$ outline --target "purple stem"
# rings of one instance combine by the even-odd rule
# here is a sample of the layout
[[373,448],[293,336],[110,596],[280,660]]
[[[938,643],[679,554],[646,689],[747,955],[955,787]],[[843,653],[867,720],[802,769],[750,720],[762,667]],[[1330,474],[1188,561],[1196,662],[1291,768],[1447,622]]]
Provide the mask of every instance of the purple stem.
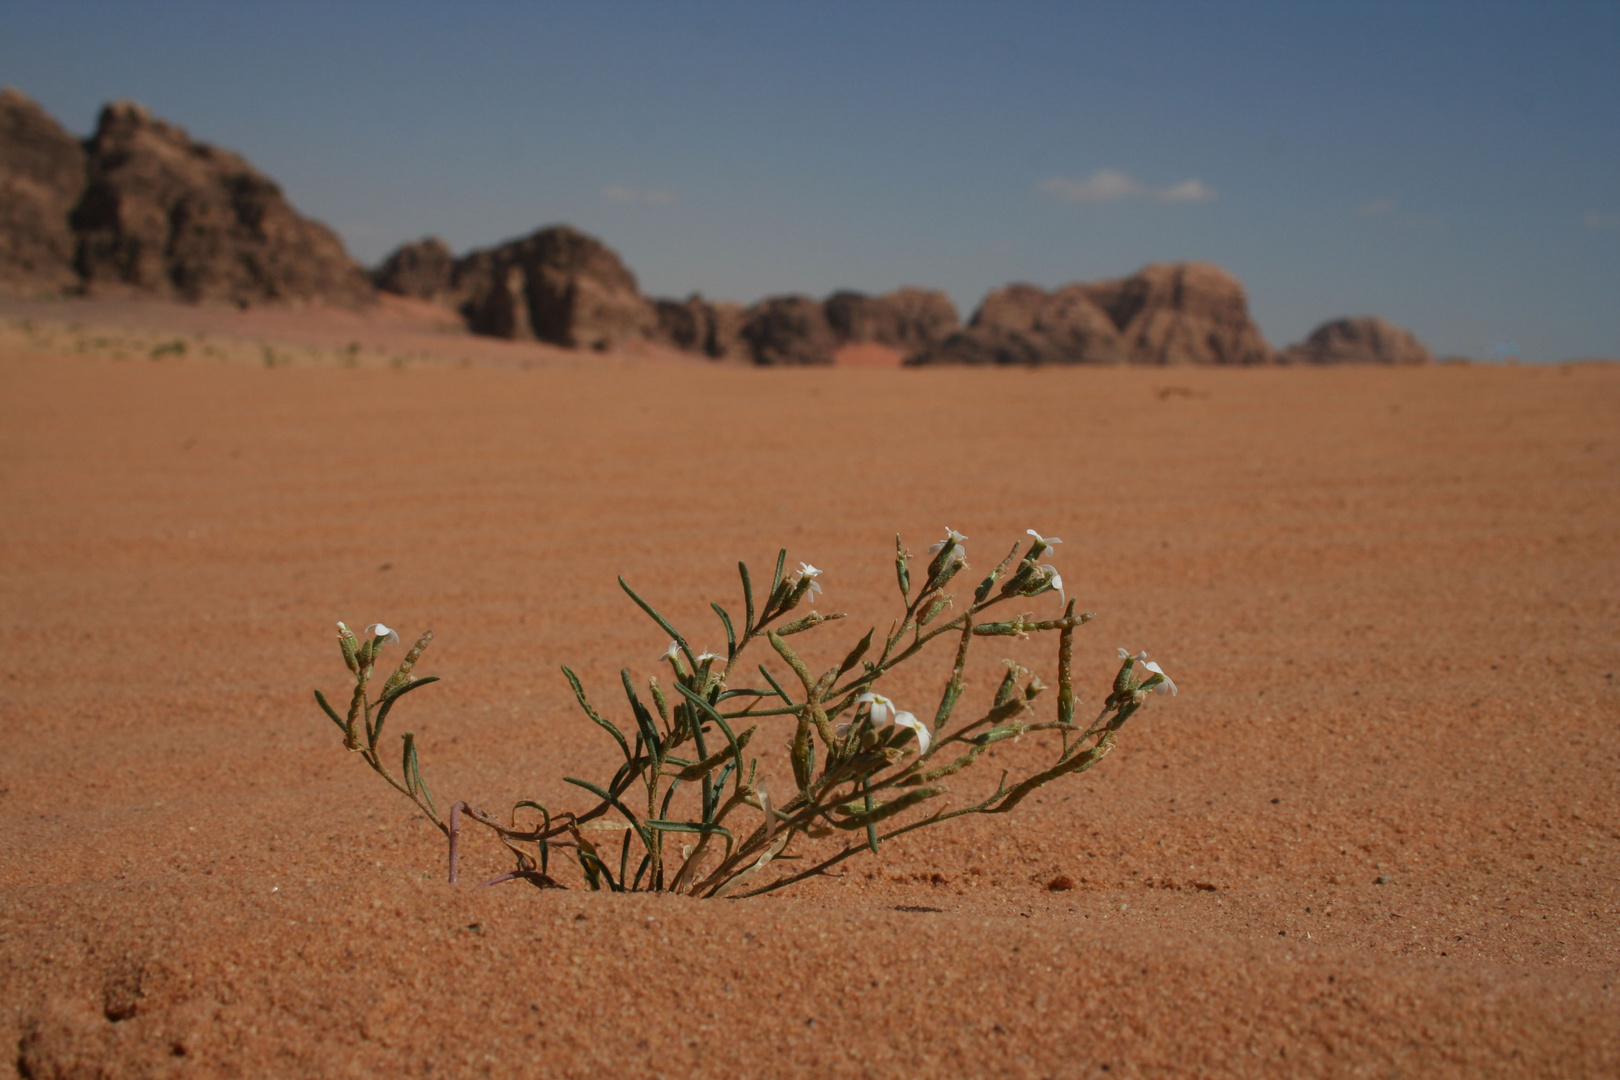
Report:
[[450,807],[447,833],[448,837],[448,882],[453,885],[458,882],[459,833],[461,809],[467,804],[457,801]]

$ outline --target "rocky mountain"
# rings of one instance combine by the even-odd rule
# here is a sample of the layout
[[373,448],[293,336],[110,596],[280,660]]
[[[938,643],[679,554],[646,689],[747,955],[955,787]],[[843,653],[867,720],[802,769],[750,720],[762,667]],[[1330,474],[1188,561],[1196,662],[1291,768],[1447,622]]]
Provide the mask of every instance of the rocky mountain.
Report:
[[1360,317],[1334,320],[1320,325],[1304,341],[1291,346],[1281,354],[1281,361],[1288,363],[1334,364],[1343,363],[1418,364],[1432,363],[1434,358],[1431,352],[1408,331],[1377,317]]
[[19,295],[107,294],[234,302],[321,301],[355,307],[379,291],[445,304],[475,333],[602,351],[645,340],[716,359],[736,359],[760,365],[829,364],[844,345],[874,343],[893,348],[911,364],[1107,364],[1424,363],[1433,357],[1410,333],[1374,317],[1334,320],[1279,355],[1273,352],[1251,320],[1242,284],[1220,267],[1196,262],[1153,264],[1126,278],[1066,285],[1052,291],[1018,283],[990,292],[965,327],[945,293],[908,287],[876,297],[842,290],[822,300],[800,295],[768,297],[748,307],[693,295],[683,300],[646,298],[622,258],[602,241],[561,224],[458,257],[434,236],[403,245],[367,276],[328,227],[297,214],[277,184],[237,154],[199,141],[128,100],[104,106],[92,137],[78,141],[21,91],[0,89],[0,293]]
[[115,102],[103,108],[96,132],[80,145],[26,96],[9,89],[0,96],[0,284],[12,292],[44,293],[81,292],[244,303],[317,300],[346,305],[362,304],[372,296],[369,281],[332,230],[295,212],[276,183],[235,153],[192,140],[184,130],[156,118],[136,102]]
[[235,153],[191,140],[185,131],[152,117],[142,106],[125,100],[103,108],[97,130],[88,143],[89,181],[71,219],[78,242],[76,266],[87,292],[129,291],[189,300],[216,299],[241,303],[317,299],[351,306],[365,302],[371,291],[365,275],[330,228],[297,215],[277,185]]
[[840,344],[873,342],[894,348],[909,356],[921,351],[944,339],[959,328],[960,320],[954,303],[942,292],[907,287],[876,297],[849,291],[834,292],[823,304],[827,320]]
[[611,349],[630,341],[657,337],[660,324],[654,305],[641,296],[635,277],[615,252],[600,241],[570,227],[558,225],[454,259],[442,241],[432,237],[397,248],[373,273],[372,282],[383,291],[441,302],[459,311],[471,331],[516,340],[538,340],[570,348]]
[[447,245],[439,237],[431,236],[418,241],[404,244],[391,253],[372,275],[373,283],[378,289],[399,295],[426,300],[444,302],[452,296],[455,265],[456,261]]
[[746,315],[744,307],[735,303],[706,301],[700,294],[694,293],[683,301],[664,299],[654,301],[657,328],[654,337],[659,342],[684,351],[699,353],[713,359],[741,358],[746,350],[741,334]]
[[740,334],[754,364],[767,366],[832,364],[839,343],[821,303],[807,296],[781,296],[768,298],[750,307],[746,312]]
[[0,289],[16,295],[59,294],[77,285],[78,278],[72,266],[77,244],[68,220],[86,185],[86,155],[83,147],[29,97],[10,87],[0,90]]
[[1128,278],[1087,286],[1088,294],[1109,316],[1125,340],[1129,362],[1140,364],[1209,364],[1248,365],[1272,363],[1275,355],[1248,314],[1246,293],[1236,278],[1221,268],[1206,263],[1184,262],[1149,265]]
[[845,290],[821,302],[805,296],[771,296],[745,309],[737,305],[708,301],[696,294],[683,301],[655,300],[657,324],[656,340],[679,349],[701,353],[712,358],[740,358],[763,366],[832,363],[838,348],[845,344],[873,342],[889,346],[909,355],[934,344],[960,325],[954,305],[944,293],[907,287],[876,298]]
[[1031,364],[1120,363],[1126,359],[1126,348],[1119,332],[1107,314],[1092,300],[1085,286],[1071,285],[1049,293],[1029,284],[1015,284],[989,293],[965,329],[912,356],[908,362],[915,364],[959,363],[964,364]]
[[1274,356],[1248,315],[1246,296],[1237,280],[1218,267],[1198,263],[1152,264],[1128,278],[1092,283],[1076,283],[1048,292],[1024,283],[990,292],[964,330],[915,355],[910,363],[1023,364],[1129,363],[1138,364],[1250,364],[1271,362]]

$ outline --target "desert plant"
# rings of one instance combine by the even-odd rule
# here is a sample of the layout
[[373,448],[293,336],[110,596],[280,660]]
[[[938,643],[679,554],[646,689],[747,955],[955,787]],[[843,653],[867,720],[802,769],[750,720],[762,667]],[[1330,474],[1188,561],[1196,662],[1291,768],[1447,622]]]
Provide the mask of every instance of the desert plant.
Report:
[[[757,610],[749,567],[739,562],[744,614],[740,627],[723,607],[711,603],[727,639],[725,654],[694,653],[686,638],[622,579],[622,589],[672,639],[663,659],[670,665],[672,696],[652,677],[645,705],[628,670],[620,671],[630,719],[622,728],[599,711],[572,670],[561,668],[585,714],[617,743],[624,762],[606,784],[565,776],[595,800],[585,811],[554,811],[533,799],[515,802],[507,823],[461,801],[441,812],[422,776],[414,733],[402,734],[398,776],[384,763],[381,739],[389,716],[403,696],[438,679],[412,674],[434,634],[425,632],[376,692],[372,688],[379,652],[399,636],[382,623],[369,626],[363,640],[339,622],[338,644],[355,682],[345,717],[317,690],[316,701],[342,733],[345,746],[415,805],[449,840],[449,881],[457,881],[460,831],[468,821],[488,829],[513,853],[516,868],[485,883],[518,879],[553,888],[552,851],[568,850],[590,889],[670,891],[705,897],[754,896],[804,880],[898,835],[970,814],[1005,814],[1045,783],[1092,768],[1114,746],[1118,731],[1146,702],[1151,691],[1175,693],[1175,684],[1143,653],[1127,653],[1094,720],[1077,725],[1071,667],[1073,632],[1095,616],[1076,612],[1053,565],[1039,561],[1060,540],[1035,534],[1020,558],[1021,540],[977,586],[964,610],[947,619],[956,597],[945,589],[967,567],[964,535],[949,530],[932,548],[921,587],[913,595],[909,554],[896,536],[895,568],[904,611],[881,639],[870,629],[838,664],[816,675],[787,640],[846,616],[811,612],[787,623],[779,621],[821,592],[820,570],[806,563],[791,577],[784,575],[786,551],[779,552],[770,588]],[[1011,660],[987,708],[972,720],[954,725],[970,649],[977,639],[1055,632],[1058,636],[1055,719],[1036,720],[1033,703],[1048,687]],[[1038,730],[1060,733],[1060,752],[1045,768],[1009,782],[1005,769],[992,795],[952,808],[944,781],[974,766],[992,744]],[[955,640],[955,659],[931,724],[900,708],[876,689],[883,677],[940,637]],[[792,791],[777,802],[758,776],[758,759],[744,759],[760,723],[792,722]],[[840,850],[801,869],[767,877],[796,837],[851,834]],[[763,687],[732,686],[745,651],[762,637],[800,684],[789,691],[764,664],[756,665]],[[1026,614],[994,622],[979,617],[995,605],[1052,592],[1064,603],[1060,618],[1038,620]],[[602,832],[622,832],[616,854]]]

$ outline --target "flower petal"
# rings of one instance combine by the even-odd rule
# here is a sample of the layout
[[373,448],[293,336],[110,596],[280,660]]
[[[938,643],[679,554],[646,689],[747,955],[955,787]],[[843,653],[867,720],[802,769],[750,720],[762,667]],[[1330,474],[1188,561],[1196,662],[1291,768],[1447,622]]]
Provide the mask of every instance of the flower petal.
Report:
[[919,753],[927,753],[931,744],[931,735],[926,725],[910,712],[901,710],[896,712],[894,719],[894,725],[911,729],[915,733],[919,748]]
[[369,625],[366,629],[366,634],[373,634],[389,643],[397,644],[400,640],[398,633],[380,622]]
[[1168,692],[1173,696],[1178,693],[1177,687],[1172,679],[1165,673],[1157,662],[1146,662],[1143,666],[1161,677],[1163,681],[1159,683],[1153,688],[1155,692],[1160,693]]
[[869,718],[873,728],[883,727],[891,723],[896,710],[891,700],[884,696],[873,692],[867,692],[857,698],[857,710],[861,704],[867,704],[869,708]]

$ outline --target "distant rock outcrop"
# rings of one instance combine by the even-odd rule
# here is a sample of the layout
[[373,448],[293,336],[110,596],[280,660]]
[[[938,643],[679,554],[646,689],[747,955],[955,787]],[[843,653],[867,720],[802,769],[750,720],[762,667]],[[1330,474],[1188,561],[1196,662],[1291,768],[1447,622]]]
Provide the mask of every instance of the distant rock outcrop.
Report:
[[1283,362],[1321,364],[1351,363],[1424,364],[1435,362],[1432,353],[1408,331],[1377,317],[1360,317],[1334,320],[1318,326],[1305,341],[1291,346],[1280,355]]
[[1222,269],[1207,263],[1151,264],[1127,279],[1090,285],[1086,291],[1109,316],[1124,338],[1131,363],[1164,365],[1183,364],[1253,365],[1273,362],[1275,356],[1248,314],[1246,294],[1237,279]]
[[86,185],[86,156],[82,145],[70,135],[34,101],[11,87],[0,90],[0,289],[13,294],[59,294],[79,283],[72,264],[76,245],[69,218]]
[[1090,299],[1084,286],[1072,285],[1049,293],[1029,284],[1016,284],[989,293],[966,328],[911,358],[909,364],[961,363],[966,364],[1037,364],[1122,363],[1127,357],[1121,337],[1108,315]]
[[633,340],[655,337],[658,321],[652,305],[641,297],[635,278],[611,249],[596,239],[566,226],[552,226],[493,248],[474,252],[455,263],[449,292],[456,297],[470,330],[504,338],[539,340],[567,347],[607,350]]
[[103,108],[95,135],[88,142],[89,182],[71,218],[77,238],[76,268],[86,291],[136,293],[192,300],[211,299],[247,302],[319,299],[352,306],[371,298],[370,283],[330,228],[296,214],[276,184],[234,153],[191,140],[185,131],[155,118],[134,102],[116,102]]
[[1200,263],[1152,264],[1127,279],[1090,283],[1076,283],[1048,292],[1031,285],[1013,285],[990,293],[965,329],[912,358],[911,363],[1026,364],[1122,363],[1145,364],[1253,364],[1270,362],[1274,356],[1248,315],[1246,297],[1239,282],[1220,268]]
[[372,281],[377,288],[387,292],[418,299],[443,302],[451,296],[456,261],[447,245],[439,237],[432,236],[399,246],[372,274]]
[[847,291],[836,292],[823,303],[825,316],[840,344],[871,342],[891,347],[909,356],[931,347],[959,329],[960,320],[954,303],[942,292],[912,288],[904,288],[878,297]]
[[694,293],[683,301],[663,299],[654,302],[657,325],[656,340],[684,351],[700,353],[713,359],[726,359],[740,356],[746,350],[740,333],[746,315],[742,306],[732,303],[707,301],[699,294]]
[[810,297],[794,295],[767,298],[747,310],[740,334],[753,362],[761,366],[832,364],[839,340],[828,321],[823,305]]

